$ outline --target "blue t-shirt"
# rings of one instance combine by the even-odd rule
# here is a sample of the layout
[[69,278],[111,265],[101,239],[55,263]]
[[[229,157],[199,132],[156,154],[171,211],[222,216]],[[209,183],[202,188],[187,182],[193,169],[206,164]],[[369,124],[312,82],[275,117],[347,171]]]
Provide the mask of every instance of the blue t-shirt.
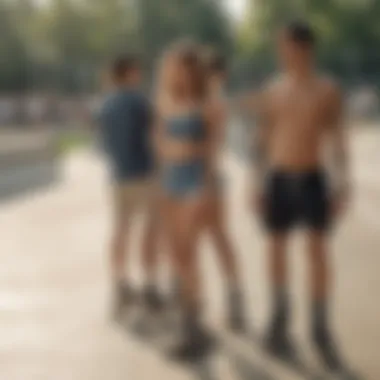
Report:
[[109,158],[114,178],[117,181],[133,180],[149,175],[153,168],[153,155],[150,136],[151,134],[151,123],[152,119],[151,110],[148,100],[137,90],[133,89],[120,89],[107,97],[103,105],[99,116],[104,147]]

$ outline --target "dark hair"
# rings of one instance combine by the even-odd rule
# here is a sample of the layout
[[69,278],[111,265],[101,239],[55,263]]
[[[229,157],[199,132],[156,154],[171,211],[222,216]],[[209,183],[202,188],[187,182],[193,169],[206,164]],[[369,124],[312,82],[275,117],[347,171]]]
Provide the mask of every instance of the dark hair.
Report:
[[284,29],[285,33],[287,37],[293,42],[303,47],[311,48],[315,46],[316,42],[316,39],[314,31],[308,23],[303,21],[291,21]]
[[112,61],[110,69],[110,73],[113,79],[115,80],[119,80],[123,78],[131,71],[136,69],[140,67],[140,62],[139,58],[135,55],[131,54],[125,54],[117,57]]
[[226,58],[219,52],[215,50],[211,50],[209,49],[204,52],[204,64],[207,72],[210,73],[224,73],[228,70]]

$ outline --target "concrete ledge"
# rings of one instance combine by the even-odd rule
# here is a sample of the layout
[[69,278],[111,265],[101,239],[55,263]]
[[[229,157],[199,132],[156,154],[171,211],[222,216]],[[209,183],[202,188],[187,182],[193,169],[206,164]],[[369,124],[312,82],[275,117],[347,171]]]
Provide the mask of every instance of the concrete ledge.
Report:
[[0,130],[0,202],[12,197],[24,194],[44,187],[54,182],[59,177],[58,158],[54,131],[47,130],[37,131]]

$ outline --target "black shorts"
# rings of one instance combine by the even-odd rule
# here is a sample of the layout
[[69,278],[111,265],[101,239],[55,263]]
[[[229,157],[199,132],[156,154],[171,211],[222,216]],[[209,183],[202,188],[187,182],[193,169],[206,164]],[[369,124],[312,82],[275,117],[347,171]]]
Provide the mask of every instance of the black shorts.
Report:
[[293,173],[282,171],[275,171],[269,174],[266,185],[265,198],[265,224],[269,231],[274,232],[282,232],[291,229],[300,225],[312,230],[324,231],[328,228],[330,220],[330,208],[329,195],[326,177],[322,171],[316,170],[311,172]]

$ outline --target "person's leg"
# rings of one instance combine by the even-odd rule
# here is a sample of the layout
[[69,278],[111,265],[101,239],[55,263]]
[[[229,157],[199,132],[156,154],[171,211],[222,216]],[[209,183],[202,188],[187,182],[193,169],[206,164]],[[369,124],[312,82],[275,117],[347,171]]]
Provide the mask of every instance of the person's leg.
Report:
[[200,216],[203,209],[203,204],[201,199],[191,199],[180,202],[182,203],[177,210],[179,219],[178,240],[181,246],[179,258],[178,273],[180,274],[181,286],[181,295],[183,318],[183,339],[171,354],[177,359],[184,360],[192,360],[204,356],[210,348],[211,341],[201,322],[201,311],[202,307],[201,292],[201,287],[197,256],[198,242],[202,225]]
[[228,325],[235,330],[243,330],[245,326],[243,300],[240,277],[238,271],[238,267],[235,253],[228,235],[224,217],[223,203],[220,194],[214,194],[207,199],[206,227],[210,237],[215,246],[217,255],[218,255],[227,284],[228,308]]
[[324,234],[317,231],[309,231],[307,237],[307,249],[309,256],[310,272],[309,270],[310,285],[311,297],[316,303],[323,303],[327,299],[328,293],[329,273],[328,269],[326,241]]
[[134,299],[133,291],[129,282],[125,275],[126,271],[126,257],[128,253],[126,248],[128,235],[130,213],[132,212],[128,200],[128,193],[125,186],[121,185],[114,190],[114,219],[112,229],[110,253],[110,258],[111,280],[113,292],[113,313],[116,317],[121,312],[124,306],[128,306]]
[[157,189],[152,180],[148,179],[142,183],[141,188],[139,191],[141,202],[145,212],[145,217],[143,227],[142,249],[141,254],[141,261],[144,274],[144,283],[143,300],[146,307],[152,311],[158,311],[162,309],[163,305],[163,301],[157,289],[159,256],[159,247],[160,237],[162,230],[159,225],[160,221],[159,222],[160,215],[158,202]]
[[199,276],[195,251],[197,248],[200,229],[200,220],[199,215],[200,201],[191,199],[189,200],[183,200],[177,210],[178,221],[177,234],[178,242],[180,246],[179,263],[179,273],[181,277],[182,287],[182,298],[184,309],[198,311],[200,307],[200,291]]
[[265,220],[268,233],[269,274],[271,291],[272,307],[270,322],[266,340],[267,347],[273,354],[283,356],[289,356],[293,354],[293,350],[289,336],[290,310],[288,287],[287,254],[286,250],[288,236],[297,219],[297,211],[292,192],[292,184],[286,175],[280,173],[274,175],[269,179],[264,210]]
[[197,277],[193,254],[194,245],[197,238],[201,222],[200,217],[200,213],[201,201],[195,197],[184,197],[182,193],[175,197],[164,197],[161,201],[160,207],[164,222],[163,225],[165,232],[164,238],[169,247],[170,256],[172,267],[173,282],[175,292],[179,296],[177,300],[182,309],[198,309],[198,298],[199,294]]
[[230,239],[229,238],[226,229],[223,212],[223,207],[222,200],[217,195],[210,197],[207,201],[207,214],[206,227],[212,241],[215,246],[216,250],[223,272],[228,284],[229,288],[234,288],[239,287],[239,281],[238,270],[235,256]]
[[324,175],[321,172],[312,173],[306,178],[304,188],[304,209],[303,211],[306,224],[308,228],[307,241],[307,249],[309,256],[310,297],[311,301],[311,327],[312,337],[323,361],[330,370],[337,370],[341,369],[342,365],[330,331],[328,312],[328,306],[330,298],[331,269],[329,261],[330,257],[328,250],[328,230],[331,215],[326,182]]
[[309,268],[310,288],[312,308],[312,330],[315,337],[317,338],[320,332],[326,332],[328,329],[327,312],[328,294],[329,272],[329,266],[327,262],[327,251],[325,237],[319,232],[314,231],[308,233],[308,237],[307,241],[309,258]]
[[329,316],[329,302],[330,296],[329,285],[331,277],[330,270],[330,265],[328,261],[329,257],[326,246],[326,238],[323,233],[315,231],[308,233],[308,248],[310,268],[309,270],[311,301],[311,332],[313,340],[325,365],[331,370],[341,370],[342,364],[330,329]]
[[159,208],[160,226],[160,242],[162,243],[165,253],[164,257],[167,259],[169,279],[169,285],[168,306],[176,310],[182,307],[183,301],[183,269],[185,266],[182,261],[183,254],[182,256],[183,243],[181,237],[181,224],[182,222],[179,211],[180,207],[177,200],[169,197],[164,196],[160,200]]
[[158,257],[159,229],[155,215],[147,215],[147,219],[144,226],[142,246],[142,264],[144,272],[146,286],[156,286],[157,280],[158,261]]
[[159,247],[159,243],[161,238],[162,230],[159,225],[158,215],[153,211],[147,215],[147,219],[145,223],[142,246],[142,262],[144,273],[144,289],[143,296],[144,302],[147,308],[152,311],[160,311],[164,306],[164,302],[158,288]]
[[268,242],[269,264],[269,273],[271,292],[272,305],[271,318],[267,339],[270,346],[273,345],[275,349],[277,345],[281,345],[284,339],[287,338],[289,319],[289,307],[288,284],[287,258],[286,249],[287,237],[285,233],[272,233],[269,238]]
[[113,231],[111,241],[111,274],[113,283],[127,282],[125,274],[126,254],[126,243],[128,226],[128,222],[126,218],[122,217],[116,221]]
[[141,260],[144,273],[144,277],[145,285],[155,285],[157,280],[157,275],[158,255],[159,251],[158,247],[159,239],[159,207],[158,202],[157,189],[153,181],[150,179],[143,182],[139,191],[141,199],[140,201],[144,209],[145,218],[144,218]]

